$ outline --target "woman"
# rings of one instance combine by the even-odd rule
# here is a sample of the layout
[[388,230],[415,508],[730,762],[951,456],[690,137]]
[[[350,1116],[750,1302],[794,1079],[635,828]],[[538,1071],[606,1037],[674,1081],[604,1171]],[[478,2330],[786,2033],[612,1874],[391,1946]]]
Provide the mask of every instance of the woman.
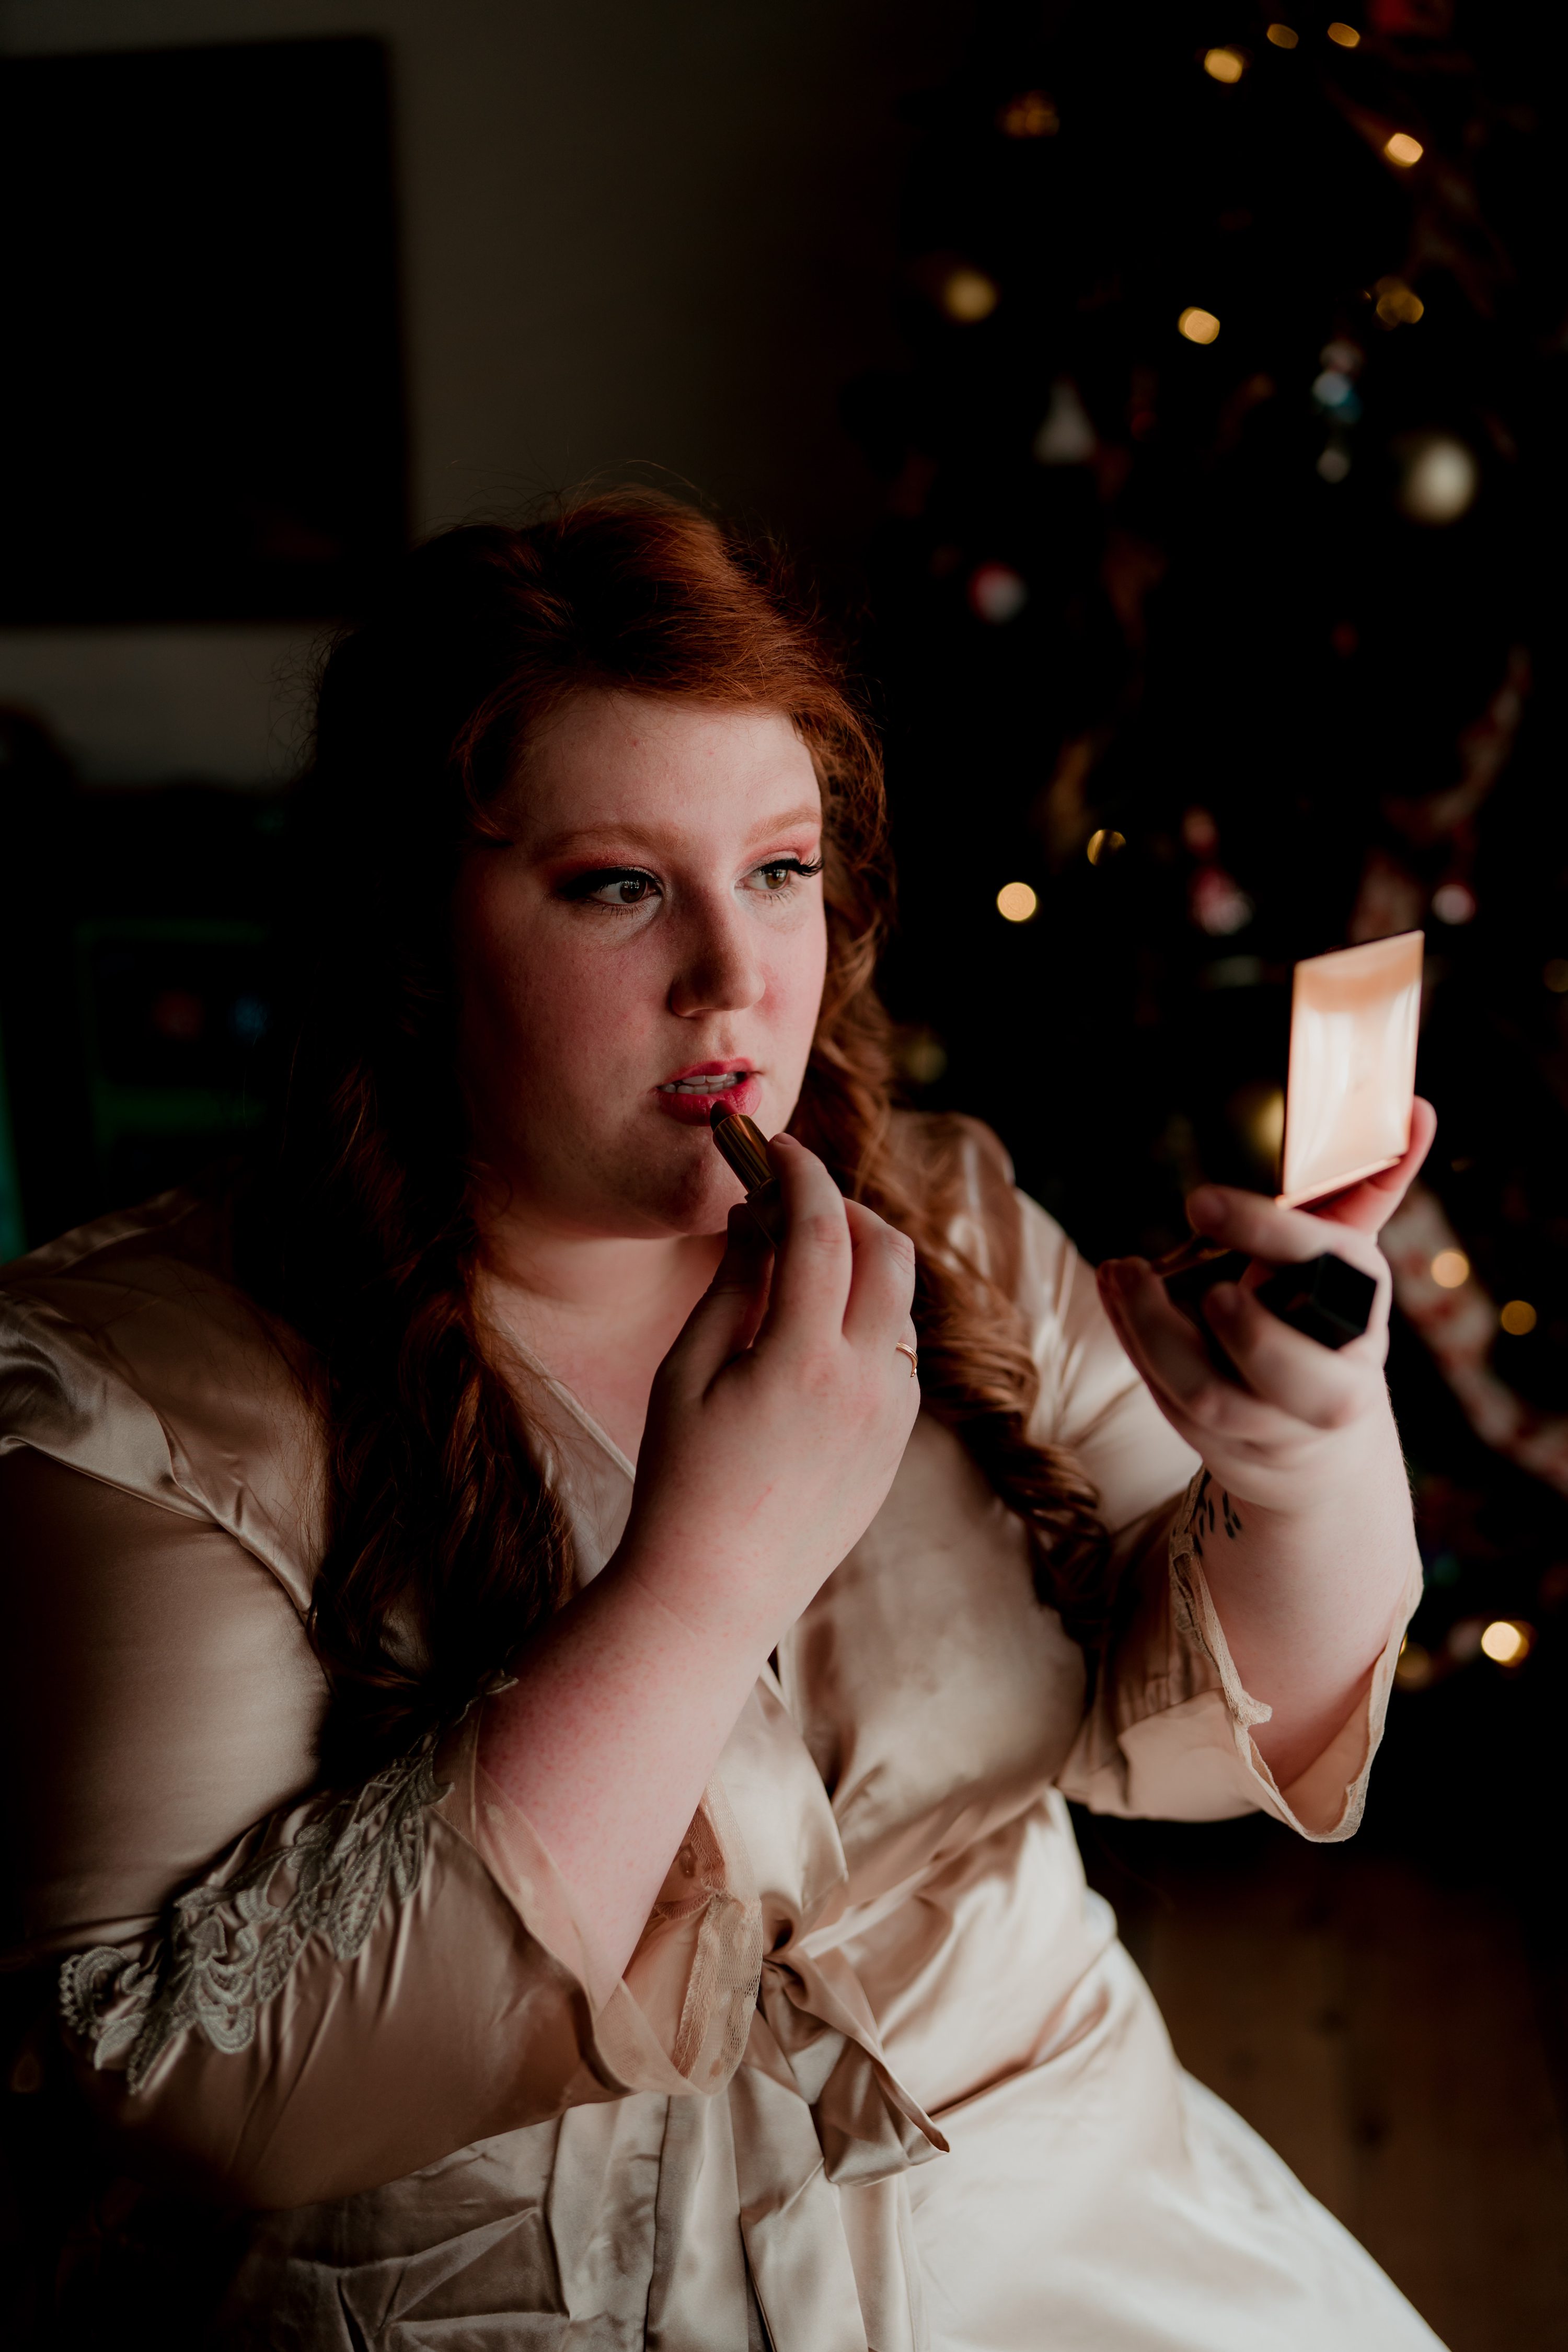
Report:
[[[16,2077],[100,2169],[68,2251],[63,2303],[85,2329],[142,2305],[171,2342],[331,2347],[657,2346],[684,2352],[1411,2347],[1435,2341],[1383,2276],[1237,2119],[1179,2073],[1149,1997],[1081,1876],[1064,1801],[1205,1820],[1259,1807],[1318,1839],[1354,1830],[1418,1567],[1382,1369],[1388,1282],[1372,1239],[1421,1156],[1314,1220],[1233,1192],[1194,1199],[1200,1229],[1280,1262],[1331,1246],[1379,1276],[1373,1330],[1334,1357],[1227,1287],[1208,1310],[1247,1385],[1226,1382],[1138,1260],[1087,1274],[972,1121],[893,1118],[871,972],[887,892],[879,760],[818,635],[762,563],[673,504],[594,499],[530,530],[464,530],[430,543],[325,669],[310,793],[317,949],[278,1165],[237,1203],[176,1194],[64,1238],[5,1276],[12,1792],[27,1967],[58,1980],[60,2024],[36,2023]],[[789,1226],[775,1261],[708,1133],[719,1098],[770,1132]]]

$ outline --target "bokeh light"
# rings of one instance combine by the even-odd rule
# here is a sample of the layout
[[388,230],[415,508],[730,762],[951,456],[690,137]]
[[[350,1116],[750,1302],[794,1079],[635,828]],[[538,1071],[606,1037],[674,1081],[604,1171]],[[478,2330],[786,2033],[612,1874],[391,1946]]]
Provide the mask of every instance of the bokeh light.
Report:
[[1324,368],[1312,383],[1312,396],[1318,406],[1333,413],[1341,421],[1356,422],[1361,415],[1361,404],[1350,376],[1339,368]]
[[946,1047],[940,1036],[928,1026],[918,1025],[898,1029],[894,1034],[893,1049],[894,1061],[900,1075],[917,1086],[929,1086],[937,1082],[946,1072],[949,1058]]
[[1385,327],[1414,324],[1424,316],[1425,303],[1405,281],[1395,277],[1384,276],[1377,280],[1372,290],[1377,317]]
[[1177,320],[1178,332],[1186,340],[1195,344],[1205,345],[1213,343],[1220,333],[1220,321],[1215,315],[1205,309],[1194,306],[1184,309]]
[[1473,891],[1465,883],[1455,880],[1441,885],[1433,894],[1432,911],[1440,921],[1451,926],[1462,925],[1473,919],[1478,908]]
[[153,1002],[150,1013],[151,1024],[161,1034],[182,1043],[191,1043],[200,1038],[206,1025],[206,1009],[201,998],[187,990],[174,989],[163,992]]
[[1256,910],[1252,900],[1233,877],[1216,866],[1205,866],[1194,877],[1190,892],[1191,912],[1198,927],[1212,937],[1226,937],[1245,929],[1252,920]]
[[1086,852],[1089,863],[1097,866],[1112,858],[1125,846],[1125,836],[1118,831],[1106,828],[1098,830],[1089,836]]
[[1073,466],[1089,463],[1096,454],[1098,439],[1092,421],[1072,380],[1062,376],[1053,383],[1047,410],[1032,444],[1036,461],[1046,466]]
[[978,617],[994,625],[1003,625],[1016,617],[1028,602],[1028,586],[1023,576],[1010,566],[995,562],[980,565],[971,576],[967,584],[968,601]]
[[999,289],[994,281],[983,272],[969,267],[962,267],[952,271],[943,281],[939,297],[942,308],[951,319],[961,323],[977,323],[991,315],[999,301]]
[[1431,1261],[1429,1270],[1432,1280],[1442,1289],[1458,1289],[1468,1280],[1470,1273],[1469,1261],[1463,1252],[1456,1248],[1448,1248],[1438,1252]]
[[1437,1667],[1429,1650],[1424,1644],[1407,1640],[1403,1643],[1395,1669],[1394,1681],[1401,1689],[1413,1690],[1425,1688],[1433,1681]]
[[1272,45],[1284,49],[1292,49],[1298,46],[1299,36],[1291,26],[1281,22],[1275,22],[1268,26],[1266,37]]
[[1522,1299],[1513,1299],[1506,1303],[1500,1311],[1500,1319],[1503,1330],[1511,1336],[1524,1336],[1534,1329],[1538,1321],[1537,1311],[1533,1306]]
[[1058,112],[1054,103],[1044,91],[1033,89],[1014,98],[998,112],[998,126],[1006,136],[1022,139],[1054,135],[1060,128]]
[[1359,46],[1362,37],[1358,29],[1342,21],[1333,21],[1326,27],[1328,38],[1338,46],[1347,48],[1353,48]]
[[995,902],[998,911],[1006,921],[1016,924],[1029,921],[1038,910],[1038,895],[1031,886],[1022,881],[1009,881],[997,891]]
[[1244,1125],[1249,1144],[1260,1162],[1270,1169],[1277,1167],[1283,1142],[1285,1123],[1285,1097],[1283,1089],[1278,1086],[1266,1086],[1255,1091],[1243,1109]]
[[1487,1624],[1480,1634],[1479,1646],[1485,1655],[1499,1665],[1514,1666],[1522,1663],[1533,1644],[1533,1629],[1520,1621],[1496,1620]]
[[1409,133],[1398,131],[1392,134],[1385,142],[1383,152],[1386,159],[1402,168],[1410,168],[1421,160],[1424,151],[1422,143]]
[[1479,468],[1470,448],[1451,435],[1436,433],[1411,436],[1397,452],[1403,467],[1397,497],[1400,509],[1409,519],[1426,525],[1442,526],[1456,520],[1472,506],[1479,488]]
[[1246,60],[1240,52],[1230,47],[1210,47],[1205,54],[1203,63],[1205,73],[1221,84],[1233,84],[1239,80],[1245,69]]
[[1568,958],[1554,958],[1548,961],[1543,969],[1542,975],[1543,983],[1550,992],[1559,994],[1568,994]]

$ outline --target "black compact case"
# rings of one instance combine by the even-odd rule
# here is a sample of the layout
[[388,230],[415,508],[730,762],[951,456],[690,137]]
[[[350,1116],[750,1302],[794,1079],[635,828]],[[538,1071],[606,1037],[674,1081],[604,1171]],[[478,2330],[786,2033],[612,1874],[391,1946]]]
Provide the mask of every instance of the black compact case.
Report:
[[[1376,1294],[1374,1279],[1340,1256],[1327,1253],[1303,1263],[1283,1266],[1259,1285],[1254,1296],[1280,1320],[1330,1349],[1337,1349],[1366,1331]],[[1216,1282],[1239,1281],[1251,1261],[1244,1251],[1214,1251],[1163,1276],[1171,1301],[1209,1339],[1213,1335],[1200,1310],[1203,1297]]]

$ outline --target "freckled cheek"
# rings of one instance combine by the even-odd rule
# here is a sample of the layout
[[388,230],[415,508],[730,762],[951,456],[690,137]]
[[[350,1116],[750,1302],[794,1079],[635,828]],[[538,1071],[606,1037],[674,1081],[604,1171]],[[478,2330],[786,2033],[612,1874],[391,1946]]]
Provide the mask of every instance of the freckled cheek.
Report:
[[776,942],[774,953],[765,961],[767,986],[764,1003],[780,1047],[794,1052],[804,1069],[820,1010],[826,967],[826,940],[825,925],[818,919],[793,937]]
[[647,1036],[660,1009],[663,974],[633,950],[606,955],[566,929],[544,924],[524,940],[514,935],[489,963],[486,984],[496,1024],[506,1039],[512,1066],[539,1080],[556,1080],[568,1095],[585,1083],[599,1090],[621,1060],[641,1066]]

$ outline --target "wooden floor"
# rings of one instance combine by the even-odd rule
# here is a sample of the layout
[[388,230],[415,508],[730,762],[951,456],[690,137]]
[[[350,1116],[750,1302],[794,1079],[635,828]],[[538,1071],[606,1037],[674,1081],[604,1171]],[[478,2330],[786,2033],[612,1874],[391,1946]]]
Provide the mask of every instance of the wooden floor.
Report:
[[1497,1889],[1443,1885],[1411,1862],[1352,1846],[1311,1847],[1262,1821],[1204,1830],[1094,1823],[1083,1832],[1089,1874],[1117,1908],[1127,1941],[1160,2001],[1182,2062],[1268,2137],[1310,2189],[1360,2238],[1454,2352],[1563,2352],[1568,2346],[1568,2144],[1552,2062],[1554,1987],[1532,1961],[1518,1914]]

